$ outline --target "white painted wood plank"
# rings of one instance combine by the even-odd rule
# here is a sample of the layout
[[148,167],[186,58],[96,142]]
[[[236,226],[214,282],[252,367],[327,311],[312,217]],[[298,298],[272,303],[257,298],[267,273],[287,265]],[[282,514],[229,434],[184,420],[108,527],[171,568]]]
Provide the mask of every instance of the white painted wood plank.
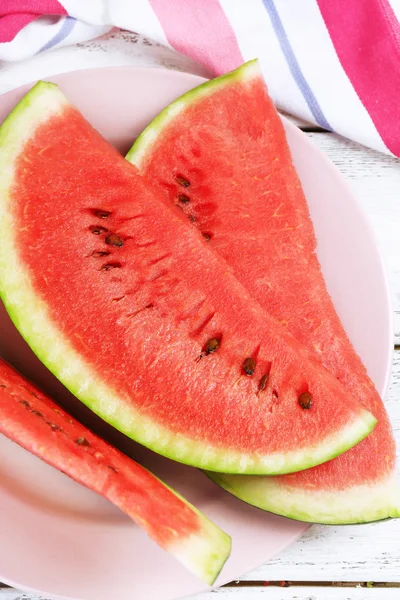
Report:
[[[35,600],[40,598],[30,594],[26,594],[17,590],[13,589],[5,588],[0,588],[0,600]],[[50,600],[49,598],[45,600]]]
[[301,587],[293,586],[288,588],[281,587],[243,588],[223,588],[215,592],[196,596],[191,600],[398,600],[400,596],[400,589],[341,588],[321,587]]
[[[252,588],[223,588],[210,592],[197,595],[183,600],[398,600],[400,593],[400,589],[386,588],[372,588],[360,587],[344,588],[304,586],[299,587],[295,585],[287,588],[281,587],[263,586]],[[51,600],[48,598],[41,598],[10,589],[0,589],[0,600]],[[118,599],[110,598],[110,600],[120,600]]]
[[374,151],[329,133],[307,133],[313,142],[321,149],[338,168],[348,182],[369,217],[378,240],[386,266],[392,295],[393,307],[397,313],[395,321],[397,343],[400,343],[400,160]]
[[400,346],[400,309],[399,311],[395,311],[394,318],[394,322],[395,340],[395,344]]

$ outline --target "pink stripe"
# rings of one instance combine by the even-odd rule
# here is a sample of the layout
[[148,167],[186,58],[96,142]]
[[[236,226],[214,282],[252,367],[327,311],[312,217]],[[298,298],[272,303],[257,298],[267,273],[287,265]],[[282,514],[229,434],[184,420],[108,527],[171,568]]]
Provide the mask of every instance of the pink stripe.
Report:
[[57,0],[0,0],[0,16],[2,16],[14,13],[27,13],[40,15],[43,14],[68,15],[65,9]]
[[24,27],[43,14],[64,15],[68,15],[63,6],[56,0],[0,0],[0,43],[11,42]]
[[152,7],[157,16],[169,43],[178,51],[184,53],[205,66],[212,72],[218,75],[234,69],[243,63],[243,58],[241,54],[235,34],[218,0],[149,0]]
[[6,15],[0,18],[0,43],[11,42],[22,29],[27,25],[34,20],[38,18],[39,15],[35,14],[25,13],[17,13],[13,14]]
[[329,0],[317,0],[323,18],[342,66],[375,125],[384,143],[393,154],[400,156],[400,103],[399,99],[400,81],[400,26],[392,9],[387,0],[345,0],[341,2]]

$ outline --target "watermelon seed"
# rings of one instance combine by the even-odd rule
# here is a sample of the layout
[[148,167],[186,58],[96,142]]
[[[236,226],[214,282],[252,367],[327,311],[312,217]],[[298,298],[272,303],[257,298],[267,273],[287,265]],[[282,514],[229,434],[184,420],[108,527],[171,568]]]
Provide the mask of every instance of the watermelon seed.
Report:
[[264,390],[268,382],[269,376],[269,374],[267,373],[263,375],[263,376],[260,380],[258,387],[258,391],[260,392]]
[[7,386],[4,384],[0,384],[1,389],[2,388],[6,388]]
[[118,247],[122,247],[124,244],[124,243],[121,237],[116,234],[110,234],[105,238],[105,242],[106,244]]
[[55,424],[49,421],[46,421],[47,424],[50,425],[50,426],[54,431],[61,430],[61,428]]
[[202,234],[204,238],[207,242],[211,240],[212,236],[210,233],[204,232]]
[[106,227],[98,226],[90,226],[89,230],[95,235],[99,235],[103,233],[108,232],[108,229],[104,228]]
[[110,254],[110,252],[106,251],[93,251],[91,255],[93,257],[101,257],[106,256]]
[[102,271],[109,271],[115,268],[121,268],[121,263],[117,262],[111,262],[103,265],[101,268]]
[[308,392],[304,392],[299,396],[298,401],[300,405],[303,409],[307,410],[311,408],[313,404],[313,400],[311,394]]
[[108,468],[113,471],[113,472],[118,473],[118,470],[114,467],[110,465],[108,465]]
[[39,398],[39,396],[34,392],[30,390],[29,389],[29,393],[36,398],[40,399]]
[[200,361],[205,354],[206,356],[215,352],[219,349],[221,342],[221,338],[213,337],[215,338],[210,338],[205,344],[203,347],[201,354],[199,356],[196,360],[196,363]]
[[76,440],[76,442],[77,444],[83,446],[90,446],[90,444],[86,438],[82,437],[81,437]]
[[190,202],[190,198],[186,195],[184,194],[180,194],[179,196],[178,194],[178,199],[181,203],[186,204]]
[[254,373],[256,366],[256,362],[253,357],[249,357],[244,360],[244,361],[242,365],[242,368],[244,372],[247,376],[252,376]]
[[207,355],[208,355],[215,352],[219,349],[221,340],[217,338],[213,337],[215,338],[210,338],[206,343],[204,347],[203,352]]
[[32,411],[31,409],[32,414],[34,414],[40,417],[43,417],[43,414],[39,411],[33,409]]
[[111,213],[111,211],[104,210],[100,209],[92,209],[92,212],[96,217],[104,219],[109,217]]
[[176,177],[178,183],[184,187],[188,187],[190,186],[190,182],[184,177],[180,175],[178,175],[177,178]]
[[[28,403],[26,400],[21,400],[20,403],[21,404],[24,406],[29,409],[30,407],[29,401]],[[7,386],[3,386],[1,387],[5,387]]]

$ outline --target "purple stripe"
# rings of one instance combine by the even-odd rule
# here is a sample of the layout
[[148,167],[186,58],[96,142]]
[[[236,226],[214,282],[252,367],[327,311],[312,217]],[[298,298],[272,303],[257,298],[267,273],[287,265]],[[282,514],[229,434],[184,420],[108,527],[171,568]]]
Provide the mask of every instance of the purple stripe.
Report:
[[281,20],[274,3],[274,0],[263,0],[264,7],[268,13],[283,54],[289,67],[290,71],[300,90],[316,122],[322,127],[332,131],[332,128],[325,117],[317,100],[311,88],[305,78],[303,74],[294,52],[286,33]]
[[49,49],[53,47],[63,41],[71,32],[74,28],[77,21],[74,17],[67,16],[58,32],[37,52],[39,53]]

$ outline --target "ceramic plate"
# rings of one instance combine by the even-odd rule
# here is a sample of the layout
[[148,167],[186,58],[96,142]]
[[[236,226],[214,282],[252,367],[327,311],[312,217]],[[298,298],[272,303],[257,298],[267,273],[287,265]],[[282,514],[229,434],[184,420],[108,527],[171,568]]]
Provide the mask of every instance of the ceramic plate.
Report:
[[[20,588],[56,597],[83,600],[107,600],[117,598],[169,600],[204,590],[205,586],[168,555],[153,544],[131,520],[102,498],[76,484],[6,439],[0,438],[0,580]],[[292,152],[310,207],[318,240],[318,251],[329,290],[349,335],[380,392],[385,393],[391,363],[392,329],[388,289],[380,255],[370,226],[340,174],[300,130],[285,120],[285,125]],[[306,530],[307,525],[269,514],[248,506],[221,490],[197,470],[170,462],[136,445],[108,427],[70,396],[39,362],[16,332],[3,309],[0,311],[0,352],[9,361],[34,380],[79,418],[143,463],[184,495],[233,537],[233,552],[217,583],[219,585],[235,579],[269,559],[298,538]],[[51,78],[99,131],[122,152],[126,153],[135,138],[160,110],[180,95],[203,81],[197,76],[165,70],[129,68],[99,69],[69,73]],[[26,86],[0,97],[0,122],[30,87]]]

